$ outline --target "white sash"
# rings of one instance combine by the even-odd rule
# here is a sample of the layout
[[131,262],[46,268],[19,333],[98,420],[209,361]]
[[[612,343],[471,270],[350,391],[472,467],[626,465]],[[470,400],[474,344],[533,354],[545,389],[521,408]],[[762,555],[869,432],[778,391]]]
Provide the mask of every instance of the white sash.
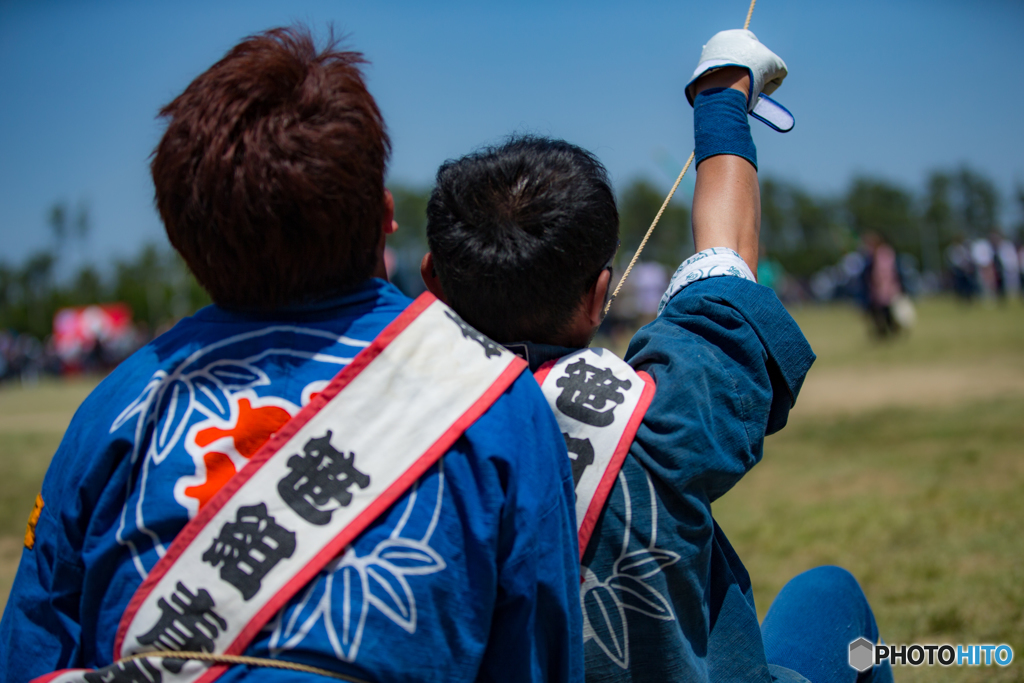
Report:
[[[116,637],[115,660],[140,652],[171,650],[241,654],[255,635],[290,599],[413,484],[511,384],[526,366],[525,362],[466,325],[452,310],[429,294],[422,295],[332,380],[323,392],[286,424],[180,533],[130,601]],[[97,671],[63,671],[35,681],[145,681],[153,683],[210,682],[226,670],[224,666],[155,657]],[[248,547],[239,555],[236,541],[246,538]]]
[[535,375],[563,433],[572,463],[576,497],[576,514],[580,553],[582,557],[626,455],[654,395],[655,385],[649,373],[635,371],[625,362],[606,349],[587,348],[543,365]]

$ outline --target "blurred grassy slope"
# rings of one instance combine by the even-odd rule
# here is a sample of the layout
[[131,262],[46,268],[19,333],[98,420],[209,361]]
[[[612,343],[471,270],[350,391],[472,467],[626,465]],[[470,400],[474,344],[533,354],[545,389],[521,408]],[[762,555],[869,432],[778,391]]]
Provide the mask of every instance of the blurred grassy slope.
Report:
[[869,341],[862,322],[851,311],[832,308],[804,309],[794,314],[819,356],[785,430],[767,439],[764,460],[713,508],[716,516],[750,571],[761,617],[785,582],[797,573],[821,564],[840,564],[856,574],[875,609],[883,637],[890,643],[1009,643],[1018,657],[1010,667],[898,668],[898,681],[1024,681],[1024,306],[963,309],[952,301],[938,300],[920,305],[918,325],[908,337],[884,344]]
[[[917,326],[908,337],[884,344],[870,342],[858,314],[846,307],[804,308],[794,314],[819,356],[786,429],[766,441],[765,460],[715,506],[715,515],[749,568],[762,616],[780,587],[794,574],[821,563],[841,564],[856,573],[875,607],[884,637],[890,642],[1010,643],[1018,659],[1008,668],[900,668],[897,681],[1024,681],[1024,305],[964,309],[949,300],[922,302]],[[29,389],[8,385],[0,387],[0,607],[4,603],[21,548],[24,525],[49,460],[72,413],[96,382],[80,379],[69,383],[45,383]]]

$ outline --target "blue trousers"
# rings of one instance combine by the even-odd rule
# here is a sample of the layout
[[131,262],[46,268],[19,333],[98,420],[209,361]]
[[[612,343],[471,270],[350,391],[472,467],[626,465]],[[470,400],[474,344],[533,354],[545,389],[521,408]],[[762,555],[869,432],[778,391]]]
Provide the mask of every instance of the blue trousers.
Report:
[[762,624],[762,634],[768,663],[795,671],[813,683],[892,683],[893,675],[888,661],[861,673],[849,665],[849,643],[863,636],[873,643],[879,643],[879,633],[873,613],[861,588],[851,573],[836,566],[821,566],[805,572],[789,581],[773,602]]

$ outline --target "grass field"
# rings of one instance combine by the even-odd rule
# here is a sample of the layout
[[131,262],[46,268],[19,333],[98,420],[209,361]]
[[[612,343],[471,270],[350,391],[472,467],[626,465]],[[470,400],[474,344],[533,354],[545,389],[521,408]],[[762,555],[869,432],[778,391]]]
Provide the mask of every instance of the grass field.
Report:
[[[857,314],[846,307],[807,308],[794,313],[819,356],[786,429],[767,440],[764,461],[715,506],[715,514],[749,569],[762,616],[780,587],[794,574],[822,563],[843,565],[855,573],[875,608],[883,636],[889,643],[1008,643],[1017,657],[1009,668],[896,668],[898,681],[1024,681],[1024,305],[965,309],[948,300],[921,303],[918,324],[911,335],[888,344],[871,343]],[[50,457],[73,411],[95,382],[81,381],[0,388],[0,605],[4,603],[20,552],[25,521]]]

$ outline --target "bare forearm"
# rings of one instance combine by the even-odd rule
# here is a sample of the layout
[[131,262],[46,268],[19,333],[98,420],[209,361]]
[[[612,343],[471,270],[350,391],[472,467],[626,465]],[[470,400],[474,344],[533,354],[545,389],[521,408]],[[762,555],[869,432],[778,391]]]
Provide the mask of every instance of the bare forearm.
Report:
[[729,155],[717,155],[704,160],[697,169],[692,216],[692,221],[695,249],[699,251],[715,247],[727,247],[736,251],[756,274],[759,247],[760,201],[757,172],[749,162],[741,157]]

